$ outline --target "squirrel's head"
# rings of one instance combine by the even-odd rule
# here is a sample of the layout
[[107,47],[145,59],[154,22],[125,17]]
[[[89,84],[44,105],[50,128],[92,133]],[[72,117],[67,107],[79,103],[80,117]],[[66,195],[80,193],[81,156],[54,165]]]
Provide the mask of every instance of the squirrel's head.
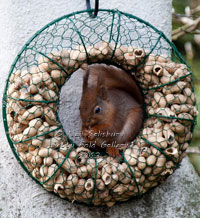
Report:
[[91,85],[89,82],[90,72],[91,68],[87,70],[83,78],[83,89],[81,101],[79,109],[82,122],[82,131],[95,129],[96,131],[102,129],[102,128],[107,126],[108,120],[110,115],[112,111],[112,106],[108,99],[107,88],[106,90],[103,74],[100,70],[97,75],[97,77],[94,82],[93,80]]

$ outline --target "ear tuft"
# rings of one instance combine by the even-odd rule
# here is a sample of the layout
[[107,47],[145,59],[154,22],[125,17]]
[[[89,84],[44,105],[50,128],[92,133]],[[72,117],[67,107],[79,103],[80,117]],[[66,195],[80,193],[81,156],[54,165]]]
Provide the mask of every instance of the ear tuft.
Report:
[[86,90],[88,86],[89,70],[89,69],[85,71],[84,70],[83,83],[83,90]]
[[107,100],[107,91],[105,85],[105,80],[102,72],[99,72],[97,82],[97,88],[96,93],[97,91],[97,96],[104,100]]

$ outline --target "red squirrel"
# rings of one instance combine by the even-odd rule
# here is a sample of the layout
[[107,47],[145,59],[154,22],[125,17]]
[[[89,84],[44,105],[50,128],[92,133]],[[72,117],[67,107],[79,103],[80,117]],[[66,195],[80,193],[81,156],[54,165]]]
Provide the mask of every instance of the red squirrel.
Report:
[[138,133],[142,126],[143,120],[143,99],[140,91],[136,83],[128,73],[121,69],[111,65],[99,64],[90,65],[83,78],[83,85],[82,96],[79,109],[82,122],[82,136],[85,143],[94,143],[97,149],[101,150],[106,148],[106,152],[111,156],[120,156],[119,151],[120,145],[125,146],[133,140]]

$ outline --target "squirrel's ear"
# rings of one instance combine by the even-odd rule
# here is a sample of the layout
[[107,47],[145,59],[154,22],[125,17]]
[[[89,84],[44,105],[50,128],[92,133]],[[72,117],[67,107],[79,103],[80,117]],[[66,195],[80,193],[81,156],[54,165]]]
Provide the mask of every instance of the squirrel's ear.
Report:
[[104,100],[108,100],[107,95],[107,91],[105,87],[103,86],[101,86],[100,89],[99,96]]
[[97,87],[97,97],[99,97],[104,100],[107,100],[107,91],[105,87],[105,83],[104,78],[102,73],[101,72],[98,74]]
[[83,81],[83,90],[85,90],[88,86],[88,81],[89,73],[89,69],[84,72]]

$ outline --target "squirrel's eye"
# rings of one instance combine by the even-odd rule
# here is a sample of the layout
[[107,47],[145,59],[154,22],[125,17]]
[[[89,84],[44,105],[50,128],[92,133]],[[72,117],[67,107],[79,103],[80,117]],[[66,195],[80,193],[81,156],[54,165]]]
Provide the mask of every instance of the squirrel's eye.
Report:
[[96,113],[100,113],[101,112],[101,108],[98,106],[96,106],[94,112]]

